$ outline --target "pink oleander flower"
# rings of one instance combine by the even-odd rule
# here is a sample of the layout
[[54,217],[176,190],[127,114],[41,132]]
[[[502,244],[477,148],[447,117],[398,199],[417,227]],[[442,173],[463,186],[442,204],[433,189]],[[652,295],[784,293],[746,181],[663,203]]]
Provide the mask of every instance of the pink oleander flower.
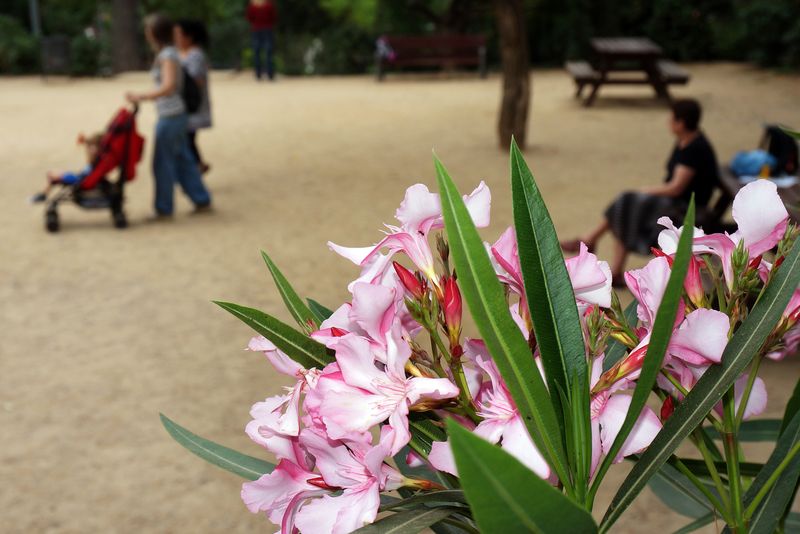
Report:
[[[352,333],[339,338],[333,346],[341,377],[320,377],[319,383],[326,382],[325,387],[330,389],[319,408],[319,413],[326,426],[328,436],[334,439],[342,437],[339,433],[366,433],[374,426],[386,421],[394,431],[394,439],[391,445],[391,453],[396,454],[410,439],[407,416],[410,408],[419,402],[450,399],[459,396],[459,389],[447,378],[406,377],[405,366],[411,354],[410,348],[400,335],[397,326],[387,337],[386,361],[381,363],[377,360],[368,340]],[[327,383],[331,380],[340,380],[339,384],[332,386]]]
[[603,308],[611,307],[611,297],[612,275],[607,262],[598,260],[596,254],[590,253],[584,243],[580,243],[580,250],[578,255],[565,260],[566,265],[578,304],[581,308],[585,309],[592,305],[597,305]]
[[[390,268],[392,256],[399,252],[406,254],[420,271],[437,287],[439,282],[428,238],[429,232],[444,227],[439,194],[431,193],[424,184],[417,184],[408,188],[404,199],[396,213],[396,217],[402,226],[386,225],[387,236],[377,244],[370,247],[345,247],[329,242],[329,246],[332,250],[362,267],[361,275],[351,285],[357,282],[373,283],[382,279]],[[486,184],[482,181],[471,194],[463,196],[467,208],[477,228],[488,226],[490,217],[491,194]],[[382,249],[388,249],[388,254],[381,253]]]
[[720,258],[726,282],[730,288],[733,282],[733,273],[731,257],[734,249],[741,241],[748,252],[750,259],[754,259],[771,249],[779,242],[786,230],[788,222],[788,213],[777,192],[777,186],[769,180],[756,180],[743,187],[735,197],[732,207],[732,215],[738,226],[737,231],[732,234],[713,234],[695,238],[695,244],[706,247],[712,253]]
[[[476,399],[478,414],[483,420],[474,427],[473,432],[491,443],[499,443],[501,448],[516,458],[543,479],[549,479],[551,475],[550,467],[536,447],[528,432],[516,406],[494,362],[490,359],[477,356],[477,364],[489,376],[489,381],[484,383]],[[457,475],[456,468],[449,442],[434,442],[428,459],[432,466],[438,470]]]
[[[591,399],[592,453],[591,472],[594,473],[602,458],[610,452],[611,447],[619,432],[629,409],[632,398],[625,390],[631,383],[627,380],[622,380],[609,388],[593,395]],[[612,463],[619,463],[627,456],[638,453],[647,448],[661,429],[661,422],[653,410],[645,406],[615,459]],[[601,376],[604,356],[600,356],[593,362],[592,371],[592,387],[596,386]]]
[[380,492],[394,490],[401,486],[404,479],[401,474],[384,462],[388,455],[391,430],[387,428],[382,432],[380,441],[376,446],[360,441],[353,442],[332,440],[313,428],[306,428],[299,435],[298,455],[292,459],[282,459],[272,473],[266,474],[255,481],[243,484],[241,497],[251,512],[266,512],[271,522],[280,525],[282,534],[293,534],[296,529],[305,534],[345,534],[375,520],[380,503]]
[[[638,317],[647,331],[651,329],[655,320],[656,313],[663,297],[671,272],[670,264],[666,257],[656,257],[649,261],[645,267],[641,269],[628,271],[624,274],[626,283],[634,298],[638,301],[637,312]],[[679,306],[679,311],[676,323],[681,322],[683,315],[683,306]]]

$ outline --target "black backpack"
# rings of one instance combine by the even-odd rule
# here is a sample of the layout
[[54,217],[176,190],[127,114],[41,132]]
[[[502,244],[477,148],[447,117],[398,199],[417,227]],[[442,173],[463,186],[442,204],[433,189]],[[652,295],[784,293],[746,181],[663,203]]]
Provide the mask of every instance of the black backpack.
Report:
[[183,84],[181,94],[187,113],[194,113],[198,111],[200,107],[202,99],[201,89],[195,80],[186,69],[185,67],[181,67],[183,78]]

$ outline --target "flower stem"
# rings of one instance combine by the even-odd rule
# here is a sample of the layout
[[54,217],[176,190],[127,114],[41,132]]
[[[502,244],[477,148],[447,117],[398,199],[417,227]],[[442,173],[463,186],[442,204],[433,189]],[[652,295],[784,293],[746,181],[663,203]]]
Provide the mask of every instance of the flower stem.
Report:
[[[720,476],[715,464],[713,456],[702,437],[696,433],[695,433],[693,441],[701,454],[714,484],[721,497],[725,501],[729,501],[728,492]],[[727,507],[723,510],[727,511]],[[723,508],[719,511],[722,512]]]
[[736,418],[735,399],[733,387],[725,393],[723,400],[723,411],[724,415],[723,422],[724,431],[722,434],[727,467],[730,496],[730,507],[733,517],[733,523],[731,527],[734,532],[740,534],[746,531],[743,509],[742,496],[742,486],[741,481],[739,448],[735,425]]
[[745,518],[750,519],[763,499],[776,482],[778,478],[789,465],[800,450],[800,442],[797,442],[772,473],[770,476],[756,494],[744,513]]
[[674,465],[680,472],[686,476],[695,487],[704,494],[709,501],[720,514],[727,523],[731,523],[730,516],[730,511],[714,493],[710,491],[706,485],[693,473],[689,469],[679,458],[673,456]]

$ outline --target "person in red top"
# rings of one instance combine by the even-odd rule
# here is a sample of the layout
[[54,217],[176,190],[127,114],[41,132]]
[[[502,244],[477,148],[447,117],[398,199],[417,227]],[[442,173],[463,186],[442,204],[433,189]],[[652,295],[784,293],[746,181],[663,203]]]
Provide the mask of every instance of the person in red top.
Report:
[[[270,80],[274,80],[274,65],[273,60],[274,38],[273,32],[277,19],[277,11],[274,4],[271,0],[250,0],[246,12],[246,17],[251,26],[253,54],[253,59],[256,78],[260,80],[264,71]],[[264,61],[262,64],[262,50],[264,54]]]

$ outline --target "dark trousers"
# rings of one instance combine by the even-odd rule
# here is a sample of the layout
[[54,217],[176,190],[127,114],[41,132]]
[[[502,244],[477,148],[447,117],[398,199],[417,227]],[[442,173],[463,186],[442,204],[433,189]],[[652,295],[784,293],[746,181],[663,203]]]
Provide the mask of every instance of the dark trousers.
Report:
[[[274,79],[274,64],[273,60],[274,40],[274,35],[272,29],[265,29],[252,32],[253,61],[256,77],[260,79],[265,70],[269,79]],[[262,63],[262,51],[264,56]]]
[[195,159],[198,164],[202,164],[204,163],[196,142],[197,130],[189,130],[188,135],[189,147]]

